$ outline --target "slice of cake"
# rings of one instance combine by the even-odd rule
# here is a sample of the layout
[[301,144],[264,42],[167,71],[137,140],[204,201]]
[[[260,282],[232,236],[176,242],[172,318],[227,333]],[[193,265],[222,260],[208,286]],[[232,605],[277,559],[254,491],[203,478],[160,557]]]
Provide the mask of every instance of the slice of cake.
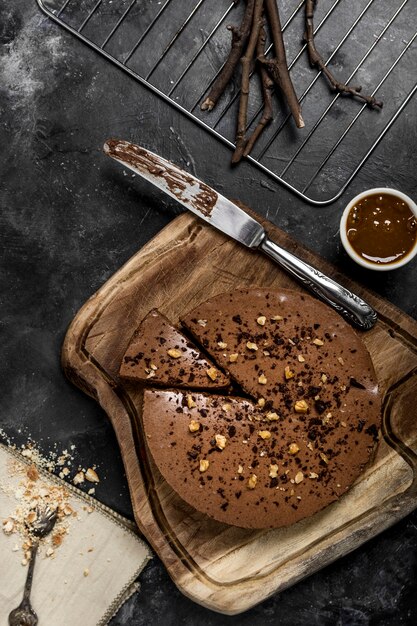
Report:
[[[284,414],[258,407],[254,402],[241,398],[175,390],[148,389],[144,392],[142,421],[146,444],[153,460],[164,478],[180,497],[194,508],[221,522],[245,528],[273,528],[292,524],[319,511],[345,493],[360,473],[374,449],[377,431],[377,420],[366,415],[366,427],[358,420],[358,410],[343,414],[343,404],[334,416],[327,418],[325,414],[318,416],[314,409],[303,414],[293,411],[293,402]],[[351,387],[355,392],[364,390]]]
[[[120,376],[125,378],[143,383],[200,389],[223,389],[229,387],[230,379],[217,367],[213,363],[203,356],[198,348],[171,324],[167,318],[155,309],[149,312],[135,332],[124,355],[120,369]],[[201,319],[198,323],[205,323]]]

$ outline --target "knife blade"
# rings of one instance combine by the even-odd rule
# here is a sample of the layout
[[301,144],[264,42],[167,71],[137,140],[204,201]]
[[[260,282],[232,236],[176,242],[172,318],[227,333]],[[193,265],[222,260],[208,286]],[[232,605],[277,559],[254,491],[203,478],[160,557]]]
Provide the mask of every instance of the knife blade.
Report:
[[249,248],[261,250],[296,278],[307,288],[335,309],[352,323],[363,330],[367,330],[373,327],[377,319],[376,311],[361,298],[318,270],[278,245],[269,238],[263,226],[238,206],[197,178],[163,158],[135,144],[123,140],[109,139],[104,145],[104,153],[117,161],[154,185],[214,227]]

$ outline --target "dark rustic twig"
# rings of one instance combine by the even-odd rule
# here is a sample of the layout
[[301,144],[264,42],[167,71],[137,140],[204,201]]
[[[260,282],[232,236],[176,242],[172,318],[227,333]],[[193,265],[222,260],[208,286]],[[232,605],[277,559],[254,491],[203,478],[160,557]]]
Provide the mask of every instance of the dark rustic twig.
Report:
[[[273,116],[272,105],[272,94],[273,82],[270,78],[264,66],[260,65],[260,72],[262,91],[264,106],[261,118],[253,132],[250,136],[244,150],[243,156],[248,156],[252,150],[261,133],[271,120]],[[264,26],[262,26],[259,33],[257,45],[257,57],[263,57],[265,52],[265,48],[266,34]]]
[[232,32],[232,43],[229,55],[222,69],[214,83],[208,95],[201,105],[200,109],[211,111],[214,107],[229,82],[242,54],[244,46],[250,34],[255,0],[247,0],[245,11],[242,21],[239,27],[231,25],[227,27]]
[[333,73],[328,69],[316,48],[314,38],[314,10],[318,0],[306,0],[305,5],[305,15],[306,29],[304,37],[306,41],[310,64],[320,70],[327,78],[333,90],[337,91],[343,95],[347,95],[359,98],[366,102],[368,106],[382,108],[383,104],[381,101],[377,101],[374,96],[368,96],[361,93],[361,86],[351,87],[337,80]]
[[265,0],[266,11],[271,31],[272,39],[274,47],[275,58],[268,60],[263,56],[259,57],[259,61],[264,64],[273,80],[280,88],[285,97],[298,129],[304,127],[304,123],[301,112],[301,108],[296,94],[289,74],[278,8],[276,0]]
[[247,114],[250,84],[250,77],[251,67],[255,52],[261,27],[263,23],[262,15],[264,0],[255,0],[255,4],[249,41],[244,55],[241,59],[242,70],[239,108],[236,137],[236,147],[232,157],[232,163],[238,163],[242,158],[246,143]]

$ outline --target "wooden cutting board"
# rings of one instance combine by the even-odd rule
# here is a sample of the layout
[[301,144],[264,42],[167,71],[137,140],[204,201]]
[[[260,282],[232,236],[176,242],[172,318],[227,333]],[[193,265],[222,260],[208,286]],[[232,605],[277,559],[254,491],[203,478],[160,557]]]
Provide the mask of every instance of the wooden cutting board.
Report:
[[375,328],[362,335],[373,359],[383,396],[383,435],[375,459],[348,494],[321,512],[291,527],[265,531],[250,531],[219,524],[189,507],[170,489],[146,454],[139,422],[141,390],[133,384],[120,380],[117,373],[124,351],[135,328],[152,307],[157,307],[174,322],[184,313],[213,295],[239,287],[302,288],[262,254],[247,250],[187,213],[179,216],[122,267],[81,309],[68,329],[62,352],[63,367],[70,380],[99,402],[112,422],[121,449],[137,524],[165,565],[175,583],[184,594],[207,607],[228,614],[241,612],[344,555],[406,515],[417,506],[417,323],[392,305],[336,272],[335,268],[301,246],[272,224],[264,223],[273,239],[367,299],[378,310],[379,320]]

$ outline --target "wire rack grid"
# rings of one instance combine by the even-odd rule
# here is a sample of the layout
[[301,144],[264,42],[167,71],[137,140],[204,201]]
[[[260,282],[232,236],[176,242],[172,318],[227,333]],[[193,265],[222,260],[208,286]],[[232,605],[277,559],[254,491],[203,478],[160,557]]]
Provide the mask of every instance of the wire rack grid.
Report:
[[[248,161],[313,205],[328,205],[340,196],[415,94],[417,87],[415,68],[417,64],[417,2],[409,0],[319,0],[315,17],[315,39],[325,61],[343,81],[362,84],[364,90],[384,101],[383,110],[372,110],[360,101],[334,94],[323,78],[309,66],[303,35],[304,29],[304,0],[280,0],[280,9],[291,77],[302,105],[306,127],[300,131],[296,129],[280,94],[275,98],[274,119],[258,141]],[[240,86],[238,75],[234,78],[213,112],[201,111],[200,105],[222,67],[230,46],[229,23],[238,24],[245,4],[230,0],[90,0],[37,0],[40,7],[49,17],[233,149]],[[257,75],[251,77],[251,98],[248,113],[248,133],[256,125],[262,110],[262,97]],[[267,41],[267,55],[271,53],[271,44]]]

